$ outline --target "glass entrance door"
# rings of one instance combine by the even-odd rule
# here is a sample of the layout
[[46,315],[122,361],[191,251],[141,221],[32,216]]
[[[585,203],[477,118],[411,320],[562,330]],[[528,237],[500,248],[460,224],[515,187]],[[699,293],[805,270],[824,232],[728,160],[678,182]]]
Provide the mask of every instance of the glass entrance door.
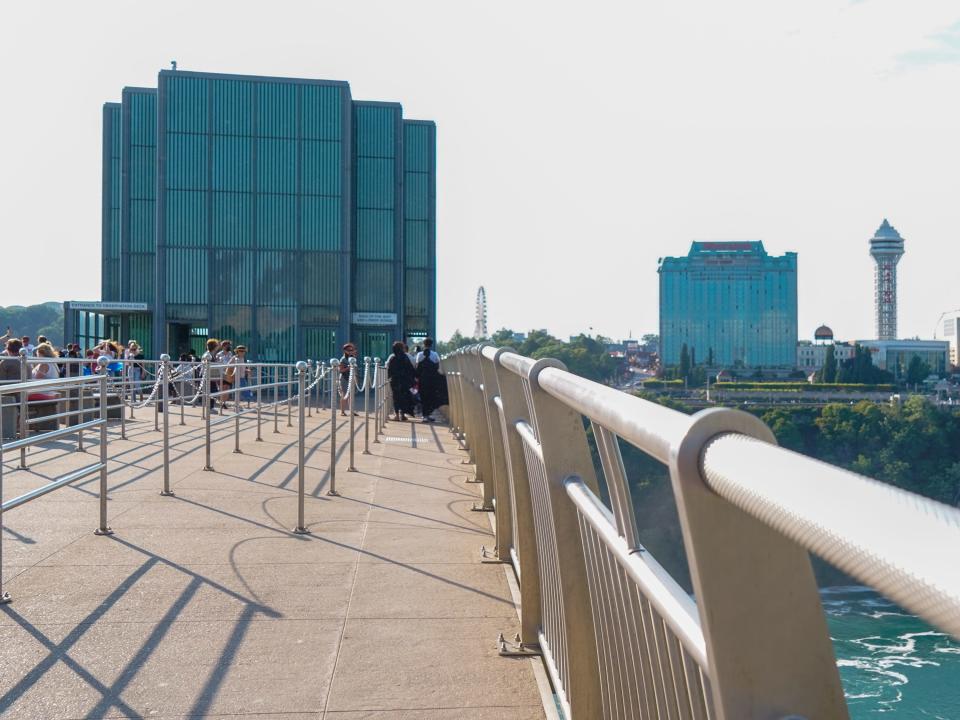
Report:
[[303,326],[302,329],[305,358],[326,363],[332,358],[339,358],[342,354],[337,342],[336,328],[327,326]]
[[392,339],[391,335],[392,329],[371,329],[358,332],[358,358],[361,362],[363,357],[367,357],[374,358],[378,357],[385,361],[391,351]]

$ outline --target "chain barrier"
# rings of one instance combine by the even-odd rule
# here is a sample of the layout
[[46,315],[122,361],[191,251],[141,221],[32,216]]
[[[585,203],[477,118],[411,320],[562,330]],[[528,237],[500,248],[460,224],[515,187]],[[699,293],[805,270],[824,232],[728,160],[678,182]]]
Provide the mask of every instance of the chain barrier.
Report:
[[364,364],[364,371],[363,380],[362,384],[355,384],[356,392],[364,392],[370,388],[369,382],[370,380],[370,368],[371,364],[367,358]]
[[[160,366],[156,375],[156,380],[151,391],[149,396],[141,403],[136,403],[130,402],[124,397],[124,393],[119,393],[124,405],[136,409],[142,409],[153,403],[162,384],[163,374],[163,366]],[[121,388],[125,382],[122,378],[121,381]]]
[[353,386],[355,375],[355,365],[351,365],[349,371],[347,382],[347,388],[346,393],[343,389],[340,382],[337,382],[337,391],[341,400],[347,399],[349,395],[352,384]]

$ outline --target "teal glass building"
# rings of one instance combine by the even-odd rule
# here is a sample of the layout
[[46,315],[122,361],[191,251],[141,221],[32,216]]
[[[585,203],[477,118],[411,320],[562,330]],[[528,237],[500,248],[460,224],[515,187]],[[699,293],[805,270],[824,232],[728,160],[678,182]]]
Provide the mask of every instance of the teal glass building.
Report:
[[687,257],[664,257],[659,261],[661,362],[668,367],[679,363],[682,346],[686,344],[698,363],[704,363],[712,353],[714,366],[741,367],[791,367],[795,365],[798,326],[797,313],[797,254],[790,251],[781,256],[768,255],[761,242],[693,242]]
[[102,294],[105,307],[148,307],[147,311],[104,312],[104,333],[121,340],[138,339],[151,356],[202,348],[208,336],[248,345],[253,359],[269,361],[335,357],[346,340],[357,342],[362,355],[385,357],[395,338],[414,342],[435,332],[436,131],[434,122],[404,119],[400,103],[353,101],[347,82],[232,75],[169,70],[159,72],[157,89],[125,87],[120,102],[104,105]]

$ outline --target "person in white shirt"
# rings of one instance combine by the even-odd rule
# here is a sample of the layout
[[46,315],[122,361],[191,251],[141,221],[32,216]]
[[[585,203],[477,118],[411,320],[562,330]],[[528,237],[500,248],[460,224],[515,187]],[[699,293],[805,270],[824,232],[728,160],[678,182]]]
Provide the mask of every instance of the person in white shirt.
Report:
[[34,365],[32,372],[32,378],[35,380],[51,380],[60,378],[59,369],[55,359],[58,357],[57,351],[48,343],[44,343],[36,347],[36,356],[45,360]]

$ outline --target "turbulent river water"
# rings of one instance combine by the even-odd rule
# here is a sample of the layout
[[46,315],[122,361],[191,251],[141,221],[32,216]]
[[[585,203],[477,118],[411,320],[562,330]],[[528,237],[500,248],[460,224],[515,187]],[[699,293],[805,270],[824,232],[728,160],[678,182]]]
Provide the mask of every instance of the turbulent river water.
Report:
[[892,720],[925,719],[960,720],[960,644],[916,618],[867,587],[835,587],[822,590],[822,601],[825,609],[851,716],[855,720],[863,720],[881,715]]

